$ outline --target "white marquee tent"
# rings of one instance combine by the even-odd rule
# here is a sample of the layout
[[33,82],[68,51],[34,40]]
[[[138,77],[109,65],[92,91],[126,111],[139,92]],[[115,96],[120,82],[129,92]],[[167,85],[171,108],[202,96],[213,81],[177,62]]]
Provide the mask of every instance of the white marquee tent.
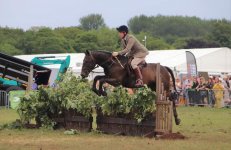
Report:
[[171,50],[150,51],[150,55],[147,58],[147,62],[152,62],[156,63],[159,62],[163,65],[168,66],[173,69],[175,68],[178,71],[182,72],[186,72],[187,71],[186,64],[186,53],[184,52],[188,51],[192,52],[195,56],[197,63],[197,64],[198,71],[208,72],[212,73],[216,72],[220,72],[231,73],[231,49],[227,48],[207,48],[203,49],[191,49]]
[[[231,73],[231,49],[227,48],[207,48],[203,49],[191,49],[169,50],[160,50],[150,51],[150,53],[145,60],[149,63],[159,63],[163,65],[167,66],[179,72],[185,72],[187,71],[186,64],[186,51],[190,51],[191,52],[195,55],[197,63],[198,71],[200,71],[212,73],[220,73],[222,72],[227,73]],[[84,58],[84,54],[82,53],[71,53],[69,54],[66,53],[62,54],[50,54],[28,55],[20,55],[14,56],[24,60],[31,61],[34,57],[49,56],[59,56],[57,57],[70,55],[71,57],[70,69],[74,72],[78,74],[80,74],[82,65],[82,62]],[[94,70],[95,74],[102,74],[103,71],[102,68],[98,68]],[[48,67],[52,69],[58,69],[60,65],[50,65],[46,67]]]

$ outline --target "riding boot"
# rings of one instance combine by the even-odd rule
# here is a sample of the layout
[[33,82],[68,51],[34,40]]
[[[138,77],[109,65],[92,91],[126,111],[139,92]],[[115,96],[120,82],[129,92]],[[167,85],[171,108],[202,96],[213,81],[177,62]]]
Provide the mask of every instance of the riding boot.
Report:
[[136,82],[135,87],[140,88],[138,87],[143,87],[144,86],[143,83],[143,79],[142,74],[139,67],[138,66],[135,70],[134,68],[136,78]]

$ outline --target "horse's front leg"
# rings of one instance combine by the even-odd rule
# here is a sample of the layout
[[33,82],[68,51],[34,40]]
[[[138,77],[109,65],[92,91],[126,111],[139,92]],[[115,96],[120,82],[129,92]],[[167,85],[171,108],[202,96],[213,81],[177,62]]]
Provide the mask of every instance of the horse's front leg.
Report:
[[114,86],[118,85],[118,83],[116,79],[112,78],[103,78],[99,80],[99,94],[105,96],[107,96],[107,94],[105,90],[103,88],[103,84],[106,83],[107,83]]
[[92,90],[98,95],[100,95],[99,90],[97,90],[96,85],[97,81],[98,81],[106,76],[102,76],[98,75],[99,76],[95,76],[94,81],[93,79]]

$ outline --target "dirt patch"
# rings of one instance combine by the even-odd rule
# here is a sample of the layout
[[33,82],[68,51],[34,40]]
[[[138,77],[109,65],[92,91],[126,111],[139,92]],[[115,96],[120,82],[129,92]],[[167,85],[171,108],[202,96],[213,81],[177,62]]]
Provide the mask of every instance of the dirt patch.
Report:
[[158,137],[158,139],[169,140],[173,140],[182,139],[180,140],[185,139],[187,138],[179,132],[175,133],[171,133],[162,135]]

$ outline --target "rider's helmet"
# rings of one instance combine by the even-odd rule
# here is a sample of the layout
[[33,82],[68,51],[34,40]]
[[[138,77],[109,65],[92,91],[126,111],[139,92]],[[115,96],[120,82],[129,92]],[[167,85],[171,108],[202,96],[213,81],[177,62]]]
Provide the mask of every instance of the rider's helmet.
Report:
[[125,32],[127,34],[129,31],[127,26],[125,25],[123,25],[121,26],[117,28],[116,28],[118,32]]

